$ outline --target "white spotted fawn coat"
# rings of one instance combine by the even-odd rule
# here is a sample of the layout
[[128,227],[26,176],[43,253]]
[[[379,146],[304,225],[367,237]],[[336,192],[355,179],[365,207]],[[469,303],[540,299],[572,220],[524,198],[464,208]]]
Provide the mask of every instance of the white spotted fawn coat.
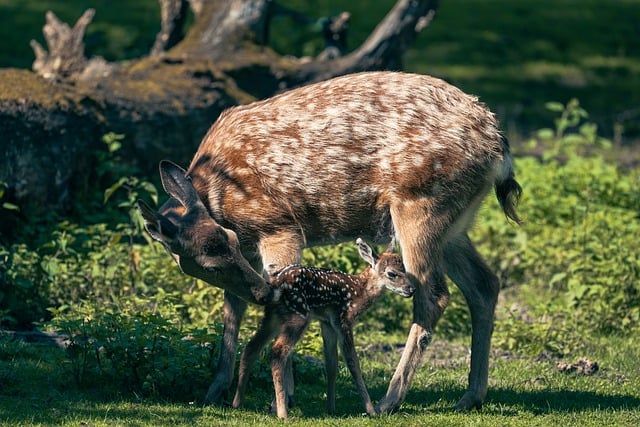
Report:
[[410,297],[415,289],[406,276],[401,257],[388,251],[379,256],[359,238],[357,244],[360,256],[371,265],[359,275],[350,275],[339,271],[296,265],[287,266],[273,277],[272,285],[281,290],[279,302],[265,306],[264,316],[257,332],[245,348],[241,358],[238,385],[232,406],[237,407],[243,404],[251,368],[263,348],[271,339],[276,338],[272,349],[271,366],[276,397],[275,401],[277,414],[281,418],[287,418],[287,407],[293,396],[293,380],[289,375],[290,370],[286,368],[291,352],[313,318],[319,319],[321,323],[327,379],[327,408],[330,413],[335,412],[335,387],[337,367],[337,344],[340,344],[344,356],[367,413],[372,416],[376,414],[363,379],[354,343],[353,326],[356,318],[377,300],[386,288],[405,297]]

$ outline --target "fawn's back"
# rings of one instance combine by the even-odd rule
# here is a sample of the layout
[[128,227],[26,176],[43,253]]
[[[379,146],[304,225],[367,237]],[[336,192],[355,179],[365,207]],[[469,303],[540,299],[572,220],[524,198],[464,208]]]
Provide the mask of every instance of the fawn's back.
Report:
[[372,288],[368,290],[367,281],[373,271],[369,268],[359,275],[351,275],[333,270],[297,265],[291,265],[284,269],[272,280],[271,284],[282,291],[279,302],[287,312],[294,312],[306,319],[309,315],[324,317],[329,313],[337,315],[343,315],[350,311],[360,309],[359,305],[369,305],[369,301],[381,293]]
[[383,253],[378,257],[373,250],[358,238],[358,245],[361,256],[371,264],[361,274],[353,275],[334,270],[298,265],[287,266],[272,279],[271,284],[282,291],[279,303],[288,312],[294,312],[306,319],[310,314],[318,317],[339,316],[353,320],[379,298],[386,288],[406,297],[411,296],[415,289],[406,276],[404,267],[400,255],[389,252]]

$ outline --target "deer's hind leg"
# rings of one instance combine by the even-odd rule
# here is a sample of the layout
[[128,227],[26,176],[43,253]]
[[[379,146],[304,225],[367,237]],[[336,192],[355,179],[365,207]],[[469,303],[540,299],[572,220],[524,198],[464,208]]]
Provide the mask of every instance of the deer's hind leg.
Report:
[[390,207],[396,236],[401,245],[403,260],[408,276],[416,288],[413,298],[413,321],[401,359],[391,380],[387,392],[375,408],[379,414],[395,410],[405,398],[414,374],[419,365],[430,342],[435,326],[448,304],[449,294],[446,284],[442,259],[442,248],[447,232],[452,226],[453,220],[445,214],[437,215],[430,199],[405,200]]
[[469,307],[472,321],[471,363],[468,389],[454,407],[459,410],[480,409],[487,392],[490,344],[494,323],[494,314],[500,287],[498,277],[491,271],[473,245],[466,234],[450,240],[445,249],[445,261],[447,273],[452,280],[461,290]]
[[321,321],[321,332],[323,340],[323,348],[327,381],[327,411],[330,415],[335,413],[336,383],[338,359],[337,347],[338,339],[336,332],[329,322]]

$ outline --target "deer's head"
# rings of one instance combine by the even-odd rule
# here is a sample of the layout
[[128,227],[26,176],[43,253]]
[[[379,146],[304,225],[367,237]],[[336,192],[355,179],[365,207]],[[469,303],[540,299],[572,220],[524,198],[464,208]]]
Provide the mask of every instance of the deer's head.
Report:
[[384,287],[404,297],[411,297],[415,291],[415,287],[408,278],[400,255],[391,252],[393,243],[390,246],[385,252],[378,256],[373,249],[369,246],[359,237],[356,242],[360,256],[369,264],[377,279],[376,286],[380,288]]
[[184,273],[221,287],[250,302],[265,304],[277,297],[272,287],[252,268],[240,251],[240,244],[235,232],[220,225],[212,218],[184,170],[170,161],[162,161],[160,165],[160,172],[163,188],[171,198],[156,212],[142,200],[138,200],[138,206],[144,220],[145,229],[153,238],[161,243],[178,264]]

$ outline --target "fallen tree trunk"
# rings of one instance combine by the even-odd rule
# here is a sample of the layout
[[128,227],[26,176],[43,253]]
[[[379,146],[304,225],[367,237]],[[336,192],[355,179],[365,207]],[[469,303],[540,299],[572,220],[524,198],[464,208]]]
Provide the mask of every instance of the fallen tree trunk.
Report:
[[[72,29],[49,13],[43,31],[50,51],[32,42],[35,53],[34,72],[15,69],[0,69],[0,180],[6,187],[5,198],[21,207],[23,212],[65,211],[74,200],[75,191],[91,180],[95,166],[94,152],[101,149],[100,137],[109,131],[126,135],[121,155],[144,174],[155,174],[158,161],[167,157],[185,165],[196,149],[202,136],[221,111],[230,106],[267,97],[290,88],[352,72],[381,69],[401,69],[403,54],[419,32],[429,23],[437,8],[436,0],[400,0],[361,46],[344,56],[340,51],[340,37],[344,37],[349,17],[348,12],[326,22],[327,53],[310,60],[276,54],[268,45],[269,23],[274,13],[282,13],[277,4],[268,0],[192,0],[188,2],[195,15],[194,23],[184,38],[180,39],[187,0],[160,0],[162,8],[162,28],[148,57],[121,63],[109,63],[100,58],[84,58],[83,33],[93,16],[93,11],[87,11]],[[9,214],[0,209],[0,216]]]

